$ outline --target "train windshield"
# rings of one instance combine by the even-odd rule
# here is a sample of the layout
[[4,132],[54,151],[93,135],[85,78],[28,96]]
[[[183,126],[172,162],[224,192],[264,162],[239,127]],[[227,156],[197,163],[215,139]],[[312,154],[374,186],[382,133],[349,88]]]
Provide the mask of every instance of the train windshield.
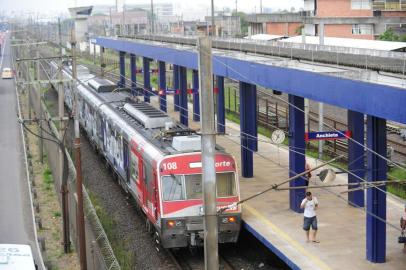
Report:
[[[198,199],[202,199],[203,197],[202,174],[193,174],[191,175],[168,175],[162,177],[162,184],[164,201],[189,200]],[[225,173],[217,173],[217,197],[229,197],[236,196],[235,176],[234,172],[227,172]]]

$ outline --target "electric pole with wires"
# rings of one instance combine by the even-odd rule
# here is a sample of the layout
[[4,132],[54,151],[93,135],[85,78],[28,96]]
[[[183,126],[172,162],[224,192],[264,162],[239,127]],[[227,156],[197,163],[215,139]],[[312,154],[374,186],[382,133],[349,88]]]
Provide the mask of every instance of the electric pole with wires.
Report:
[[[63,219],[63,236],[64,252],[69,254],[70,250],[70,239],[69,216],[68,195],[67,180],[64,176],[65,165],[65,153],[62,152],[65,151],[64,147],[60,147],[59,152],[58,164],[60,181],[61,183],[62,205]],[[58,28],[59,50],[58,73],[58,115],[60,119],[59,126],[59,140],[62,145],[64,145],[64,141],[65,127],[63,119],[64,119],[64,97],[63,80],[62,73],[63,63],[62,44],[62,40],[61,25],[60,18],[58,18]]]
[[75,29],[73,29],[71,33],[71,41],[72,63],[72,69],[74,100],[74,133],[75,137],[74,142],[75,159],[76,177],[77,208],[77,218],[79,246],[79,253],[81,270],[87,270],[86,247],[85,224],[84,217],[83,194],[83,183],[82,179],[81,158],[81,144],[79,124],[78,92],[77,91],[77,77],[76,46],[76,42]]
[[218,247],[218,233],[216,191],[215,144],[216,131],[215,126],[214,107],[213,86],[212,55],[211,51],[212,47],[212,42],[210,37],[198,37],[199,75],[200,81],[199,86],[201,98],[201,108],[205,108],[201,113],[201,122],[202,140],[201,144],[202,154],[202,177],[203,187],[204,209],[204,230],[205,228],[204,241],[205,270],[215,270],[219,269]]

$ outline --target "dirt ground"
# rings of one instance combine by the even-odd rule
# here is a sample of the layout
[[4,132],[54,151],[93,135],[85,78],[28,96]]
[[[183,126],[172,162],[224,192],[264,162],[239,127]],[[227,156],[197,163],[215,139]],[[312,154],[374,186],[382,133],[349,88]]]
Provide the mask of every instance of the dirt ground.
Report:
[[[39,213],[36,209],[36,216],[40,217],[42,225],[42,230],[37,227],[38,237],[44,237],[46,250],[43,254],[44,261],[51,265],[50,269],[80,269],[77,253],[73,250],[70,254],[65,254],[63,249],[62,218],[61,209],[56,192],[58,192],[54,187],[52,175],[47,163],[47,157],[44,150],[44,164],[41,163],[39,149],[39,138],[27,132],[28,137],[27,144],[29,146],[28,159],[31,160],[33,169],[33,185],[35,185],[37,195],[34,204],[38,203],[39,207]],[[28,119],[28,111],[27,94],[20,96],[21,107],[24,117]],[[35,133],[38,133],[39,127],[35,124],[27,124],[27,127]]]

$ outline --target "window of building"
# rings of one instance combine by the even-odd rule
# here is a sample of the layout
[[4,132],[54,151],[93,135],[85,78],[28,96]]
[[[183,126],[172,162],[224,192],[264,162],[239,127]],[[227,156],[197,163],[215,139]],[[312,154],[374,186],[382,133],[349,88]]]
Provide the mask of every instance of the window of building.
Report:
[[372,6],[371,2],[373,1],[369,0],[351,0],[351,9],[361,9],[366,10],[371,9]]
[[373,26],[368,24],[356,24],[352,26],[352,34],[355,35],[372,35],[373,33]]

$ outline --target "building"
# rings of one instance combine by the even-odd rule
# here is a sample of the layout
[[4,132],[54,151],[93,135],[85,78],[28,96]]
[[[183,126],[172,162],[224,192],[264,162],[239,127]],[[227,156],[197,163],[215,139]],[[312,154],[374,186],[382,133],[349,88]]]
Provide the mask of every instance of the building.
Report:
[[132,35],[140,33],[141,34],[145,34],[149,29],[150,24],[149,21],[149,14],[146,10],[137,9],[129,11],[121,12],[112,12],[106,15],[102,14],[96,14],[88,18],[89,28],[98,34],[103,34],[103,32],[107,33],[111,35],[125,34]]
[[[214,21],[216,33],[216,36],[227,37],[233,37],[240,36],[241,34],[241,21],[239,16],[238,16],[216,15],[218,16],[214,16]],[[211,27],[212,17],[210,16],[205,16],[205,21],[209,27]]]
[[300,34],[303,26],[306,35],[319,35],[323,32],[324,36],[335,37],[365,39],[375,39],[389,28],[393,29],[395,33],[402,35],[406,34],[406,0],[304,0],[304,10],[297,13],[271,14],[256,14],[248,16],[249,28],[249,34],[255,34],[264,33],[268,34],[292,36]]

